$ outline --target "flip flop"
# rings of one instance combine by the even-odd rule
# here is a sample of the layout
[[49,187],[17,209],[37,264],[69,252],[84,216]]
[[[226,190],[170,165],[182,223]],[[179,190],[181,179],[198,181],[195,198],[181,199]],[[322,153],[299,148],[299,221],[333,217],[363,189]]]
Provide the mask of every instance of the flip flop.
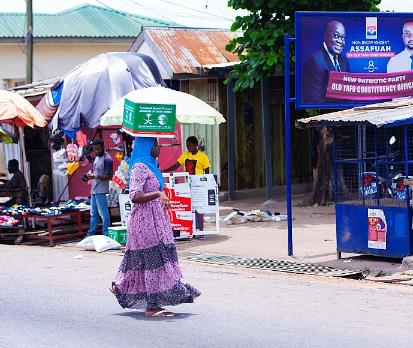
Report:
[[161,310],[155,311],[145,312],[145,316],[150,317],[172,317],[176,314],[175,313],[168,311],[164,309],[159,309]]
[[117,295],[115,294],[116,288],[116,287],[114,283],[112,283],[111,288],[110,286],[109,290],[112,294]]

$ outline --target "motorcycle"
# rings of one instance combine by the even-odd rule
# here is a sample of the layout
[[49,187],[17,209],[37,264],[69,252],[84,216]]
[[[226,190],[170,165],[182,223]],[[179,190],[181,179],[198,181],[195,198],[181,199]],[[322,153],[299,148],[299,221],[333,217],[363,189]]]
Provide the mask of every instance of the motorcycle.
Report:
[[367,199],[377,199],[377,193],[379,198],[383,198],[387,196],[388,192],[386,183],[386,179],[380,176],[377,176],[376,172],[370,171],[360,173],[362,177],[362,189],[361,187],[362,195]]

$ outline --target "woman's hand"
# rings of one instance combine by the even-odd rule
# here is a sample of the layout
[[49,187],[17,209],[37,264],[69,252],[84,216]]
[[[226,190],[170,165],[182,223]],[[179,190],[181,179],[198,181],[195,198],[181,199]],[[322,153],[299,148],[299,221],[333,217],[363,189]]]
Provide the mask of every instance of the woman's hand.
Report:
[[159,192],[159,199],[162,206],[166,209],[168,209],[168,208],[170,204],[169,199],[164,192]]

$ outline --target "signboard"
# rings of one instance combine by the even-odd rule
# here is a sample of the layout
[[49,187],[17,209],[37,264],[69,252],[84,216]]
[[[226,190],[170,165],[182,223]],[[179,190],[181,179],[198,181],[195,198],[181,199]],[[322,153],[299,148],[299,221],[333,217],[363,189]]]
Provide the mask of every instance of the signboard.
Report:
[[368,209],[368,248],[375,249],[381,249],[386,250],[387,225],[387,224],[384,212],[382,209]]
[[125,98],[124,107],[122,127],[125,132],[133,136],[157,137],[172,138],[175,136],[176,120],[176,105],[168,104],[152,104],[136,103]]
[[296,108],[344,108],[413,95],[413,64],[410,57],[413,53],[413,13],[337,12],[296,12]]
[[213,174],[207,174],[203,175],[191,175],[191,186],[192,208],[193,210],[203,214],[214,213],[219,212],[218,190],[215,179]]
[[119,203],[120,211],[121,223],[122,227],[127,225],[132,206],[132,203],[129,197],[129,194],[119,194]]
[[[170,222],[176,239],[182,239],[191,238],[193,234],[193,221],[192,206],[191,193],[189,181],[189,177],[187,173],[175,173],[171,176],[165,173],[163,177],[167,179],[163,190],[169,199],[170,205],[167,211],[169,216]],[[175,183],[178,178],[184,179],[185,182],[181,183]]]

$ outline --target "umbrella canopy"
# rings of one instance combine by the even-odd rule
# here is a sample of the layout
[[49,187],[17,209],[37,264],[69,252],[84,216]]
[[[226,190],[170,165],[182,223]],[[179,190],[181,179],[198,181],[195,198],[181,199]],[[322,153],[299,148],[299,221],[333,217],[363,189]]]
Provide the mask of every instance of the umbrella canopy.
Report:
[[96,56],[77,67],[63,77],[63,88],[57,113],[59,129],[70,131],[78,129],[82,126],[95,129],[99,124],[100,118],[109,108],[115,102],[129,92],[137,89],[164,84],[157,66],[149,56],[132,52],[110,52]]
[[0,123],[7,123],[12,124],[19,127],[28,126],[32,127],[37,126],[42,127],[46,126],[47,123],[44,118],[34,106],[23,97],[17,93],[3,90],[0,90]]
[[100,122],[101,126],[117,125],[121,125],[123,117],[124,100],[127,99],[136,103],[157,104],[172,104],[176,105],[176,118],[179,123],[192,123],[214,125],[226,122],[222,114],[205,102],[198,98],[189,94],[158,86],[159,87],[151,87],[130,92],[118,101],[101,117]]

